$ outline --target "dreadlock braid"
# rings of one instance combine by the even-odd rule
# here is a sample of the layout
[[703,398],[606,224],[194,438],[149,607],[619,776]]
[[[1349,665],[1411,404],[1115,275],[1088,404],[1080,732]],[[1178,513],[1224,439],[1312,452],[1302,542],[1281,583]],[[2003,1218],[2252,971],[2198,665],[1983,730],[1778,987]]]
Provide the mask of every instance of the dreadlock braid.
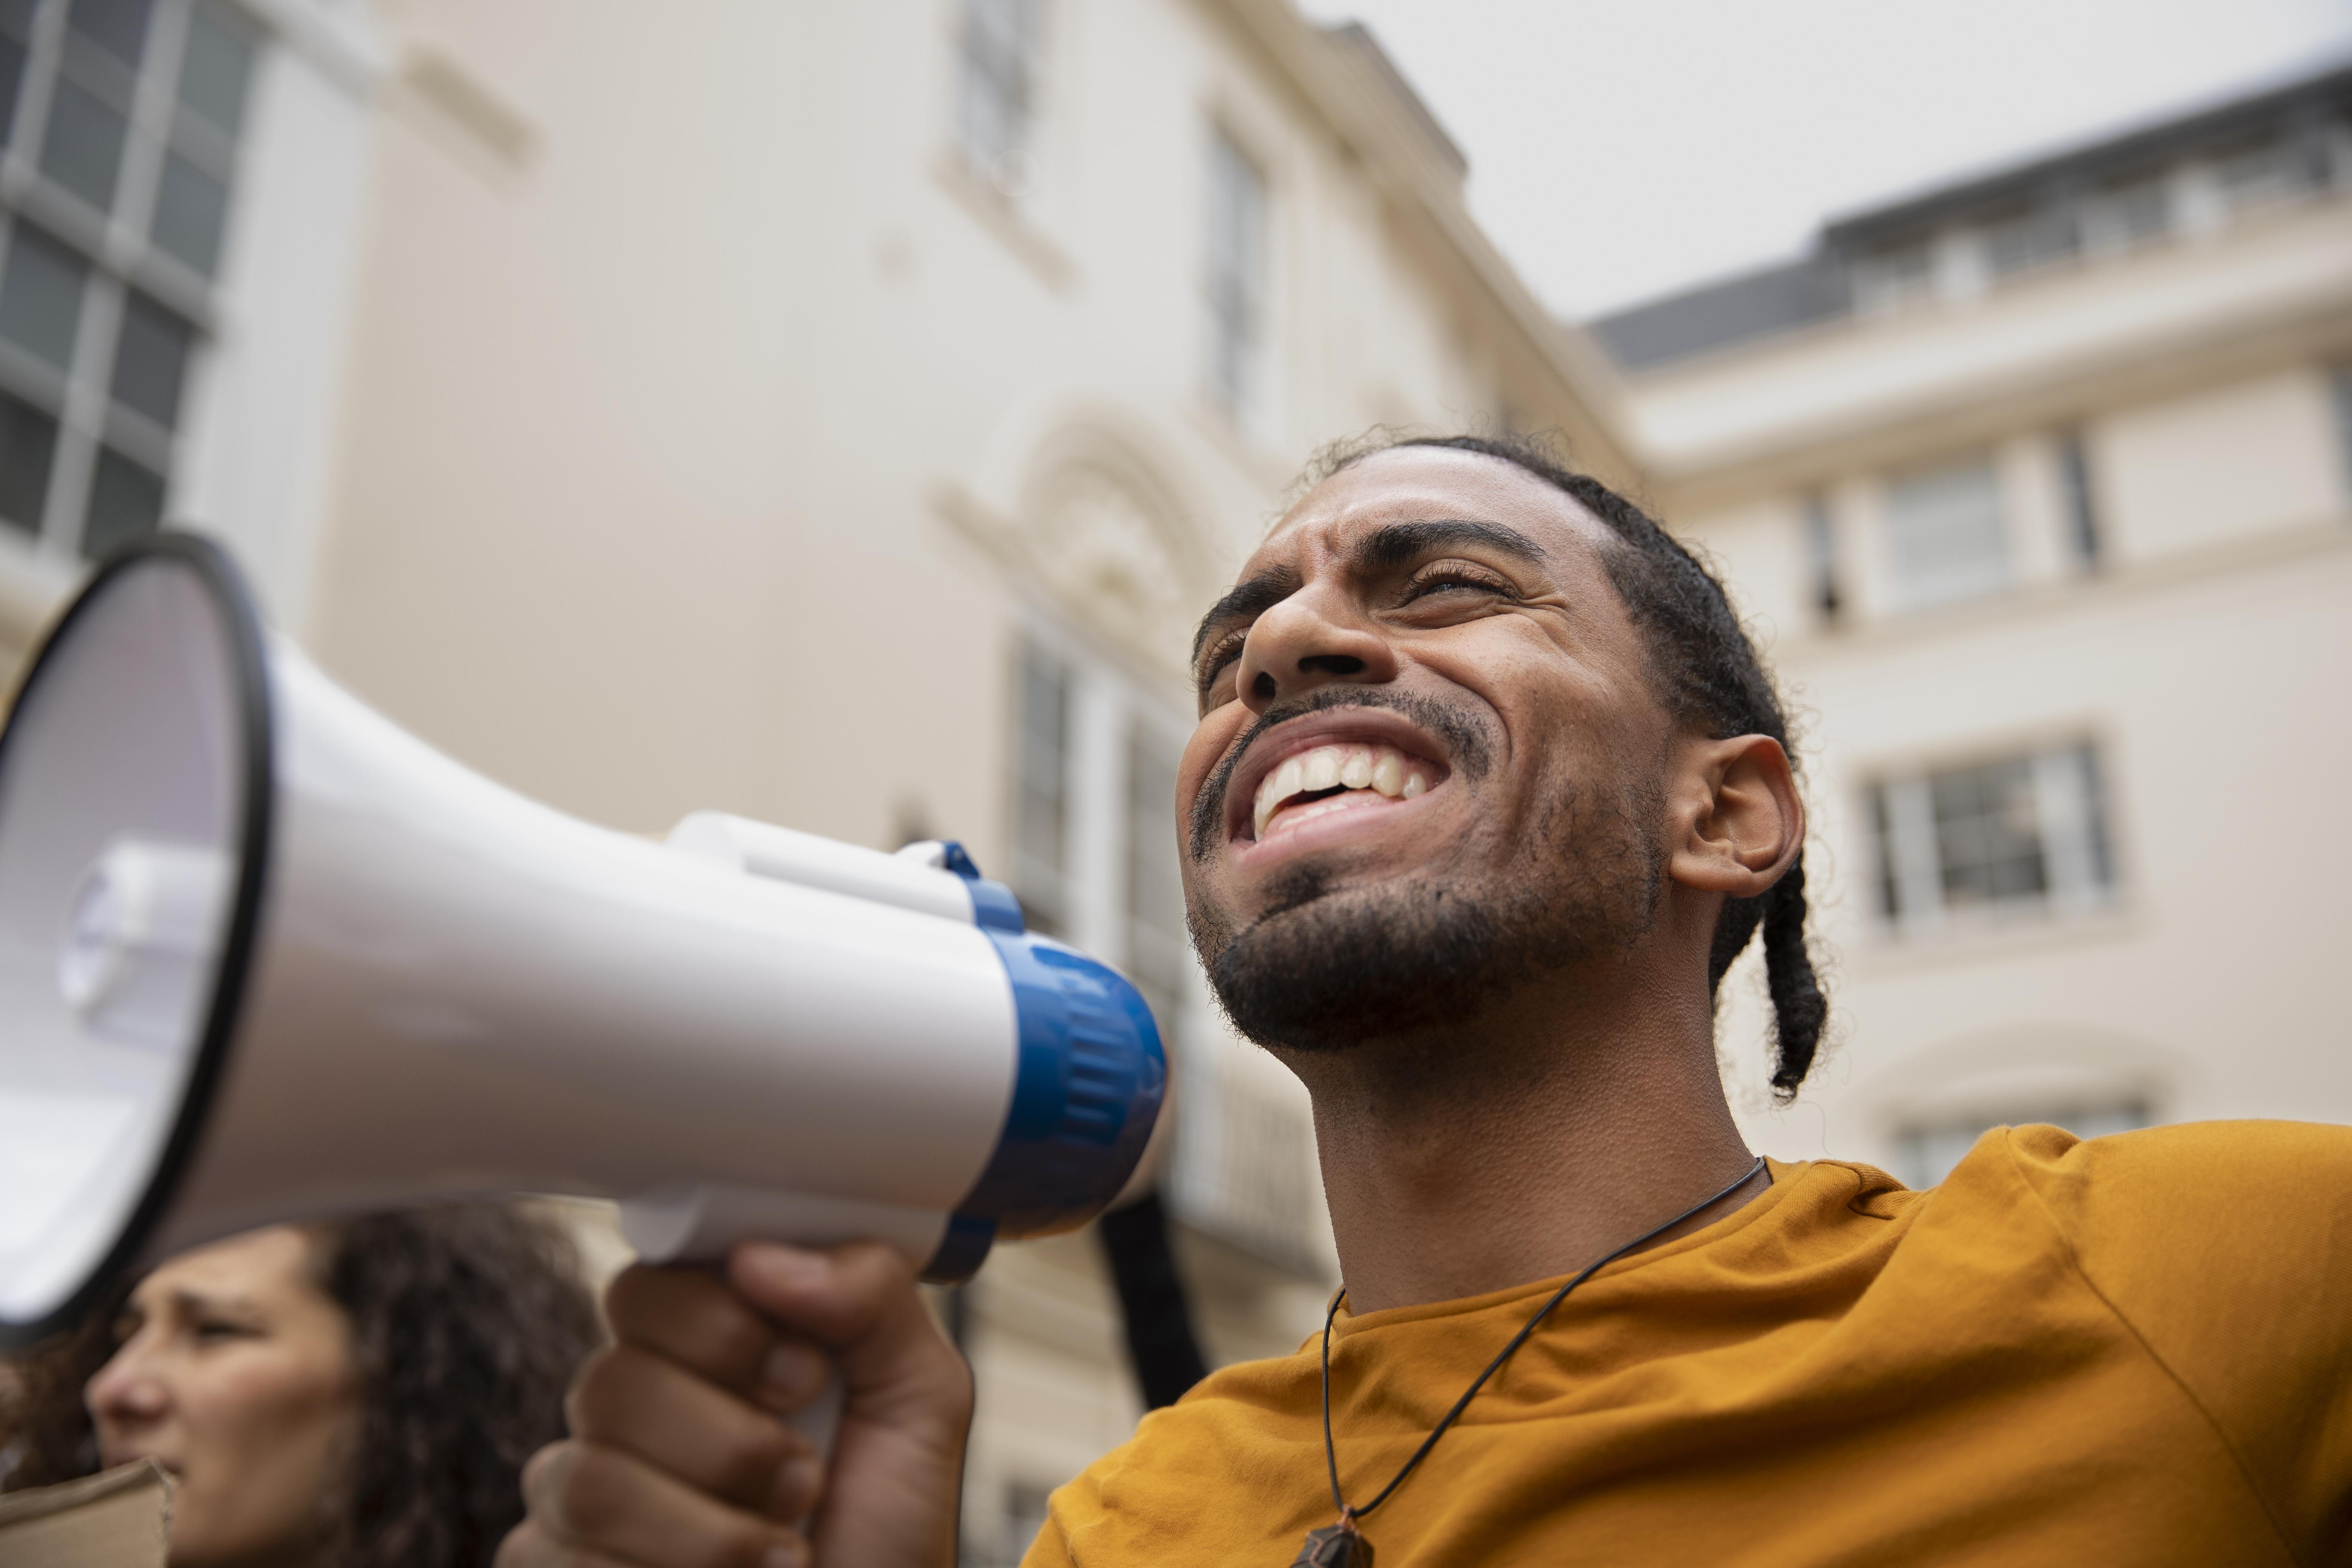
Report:
[[[1716,739],[1762,733],[1789,747],[1788,724],[1780,699],[1719,581],[1700,560],[1636,505],[1594,478],[1568,469],[1540,441],[1522,437],[1457,436],[1383,440],[1338,450],[1321,465],[1325,475],[1392,447],[1429,447],[1475,453],[1507,461],[1569,495],[1606,526],[1624,546],[1603,553],[1603,567],[1649,646],[1651,680],[1660,700],[1677,721]],[[1710,994],[1761,926],[1768,986],[1774,1009],[1774,1091],[1783,1101],[1793,1099],[1816,1058],[1828,1005],[1807,948],[1805,882],[1801,852],[1778,883],[1761,896],[1726,900],[1711,941],[1707,974]]]

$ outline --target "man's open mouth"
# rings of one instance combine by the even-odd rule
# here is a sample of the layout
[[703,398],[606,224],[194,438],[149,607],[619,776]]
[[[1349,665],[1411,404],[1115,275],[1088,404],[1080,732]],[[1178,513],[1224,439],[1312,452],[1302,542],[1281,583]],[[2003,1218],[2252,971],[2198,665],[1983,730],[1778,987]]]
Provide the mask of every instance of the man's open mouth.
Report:
[[1264,841],[1270,829],[1292,826],[1331,812],[1370,806],[1381,800],[1405,801],[1423,795],[1444,776],[1437,765],[1389,745],[1375,742],[1340,742],[1314,746],[1286,758],[1258,784],[1254,802],[1254,837]]

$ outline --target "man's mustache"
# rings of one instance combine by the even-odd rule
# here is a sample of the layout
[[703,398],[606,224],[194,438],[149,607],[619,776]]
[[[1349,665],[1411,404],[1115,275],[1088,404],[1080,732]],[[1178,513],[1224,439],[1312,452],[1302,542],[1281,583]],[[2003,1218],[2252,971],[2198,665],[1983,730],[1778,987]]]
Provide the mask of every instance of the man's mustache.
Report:
[[1309,714],[1347,707],[1382,708],[1400,713],[1445,743],[1450,764],[1473,778],[1485,774],[1490,764],[1489,723],[1465,706],[1443,702],[1424,695],[1389,688],[1331,685],[1272,706],[1248,727],[1207,782],[1194,803],[1186,847],[1195,862],[1208,858],[1225,815],[1225,803],[1234,772],[1258,738],[1276,726]]

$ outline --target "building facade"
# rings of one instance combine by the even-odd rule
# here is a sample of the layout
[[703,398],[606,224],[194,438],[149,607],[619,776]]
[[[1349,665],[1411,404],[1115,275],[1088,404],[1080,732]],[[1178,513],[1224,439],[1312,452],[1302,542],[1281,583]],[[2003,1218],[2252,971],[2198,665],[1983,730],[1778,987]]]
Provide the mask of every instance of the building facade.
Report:
[[1664,513],[1721,562],[1793,697],[1809,741],[1812,885],[1832,974],[1837,1044],[1796,1106],[1775,1110],[1760,1089],[1765,1011],[1753,975],[1730,980],[1723,1049],[1751,1136],[1776,1154],[1862,1156],[1920,1185],[1937,1180],[1988,1125],[2052,1120],[2088,1135],[2157,1121],[2252,1115],[2352,1121],[2352,1075],[2334,967],[2350,852],[2313,812],[2352,747],[2352,84],[2338,68],[1833,222],[1800,261],[1686,293],[1593,324],[1629,374],[1628,424]]
[[[1331,1266],[1303,1098],[1290,1078],[1221,1028],[1185,949],[1171,825],[1173,757],[1190,725],[1187,638],[1316,446],[1375,424],[1554,427],[1601,472],[1631,472],[1589,401],[1607,365],[1538,308],[1465,216],[1461,156],[1360,29],[1310,26],[1283,0],[910,0],[871,5],[328,0],[0,0],[0,644],[18,658],[89,559],[167,518],[213,531],[235,548],[278,619],[359,695],[474,768],[570,812],[646,833],[709,806],[880,847],[944,834],[1017,887],[1035,921],[1126,967],[1154,1001],[1178,1068],[1177,1110],[1160,1169],[1212,1361],[1290,1350],[1318,1319]],[[1137,1414],[1093,1237],[1005,1248],[945,1310],[965,1338],[981,1389],[966,1533],[975,1561],[1016,1553],[1050,1489],[1129,1432]]]

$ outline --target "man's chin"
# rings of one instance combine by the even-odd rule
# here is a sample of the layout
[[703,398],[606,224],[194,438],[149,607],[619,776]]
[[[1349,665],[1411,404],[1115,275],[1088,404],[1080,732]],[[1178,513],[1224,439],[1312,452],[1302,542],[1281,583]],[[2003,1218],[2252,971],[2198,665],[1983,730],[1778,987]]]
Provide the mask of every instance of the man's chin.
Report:
[[1325,1051],[1460,1025],[1490,1005],[1525,973],[1489,909],[1450,884],[1330,890],[1303,875],[1296,885],[1276,888],[1269,910],[1230,936],[1195,926],[1209,979],[1222,1006],[1240,1032],[1262,1046],[1302,1051]]

